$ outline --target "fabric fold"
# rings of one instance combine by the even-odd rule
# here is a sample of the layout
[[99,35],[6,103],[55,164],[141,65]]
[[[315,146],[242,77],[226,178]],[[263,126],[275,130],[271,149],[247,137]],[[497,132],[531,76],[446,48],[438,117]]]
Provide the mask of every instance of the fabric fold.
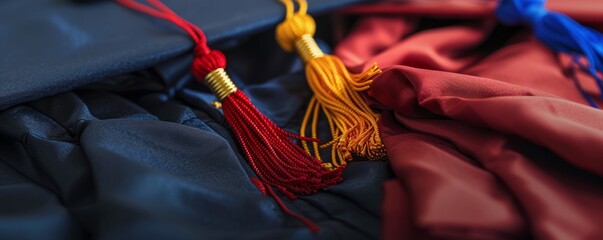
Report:
[[[383,239],[397,239],[402,236],[414,239],[595,239],[602,234],[598,226],[602,215],[597,206],[603,203],[601,149],[597,147],[603,145],[602,111],[589,107],[574,85],[577,80],[596,99],[596,86],[587,83],[587,78],[575,72],[566,57],[556,55],[539,43],[524,29],[501,27],[490,21],[468,21],[448,24],[438,20],[404,17],[365,17],[335,51],[347,64],[360,70],[375,62],[385,67],[384,72],[375,79],[366,97],[373,107],[382,111],[381,132],[397,180],[387,181],[382,209],[384,220]],[[418,29],[412,32],[393,31],[388,35],[385,29]],[[382,37],[369,37],[377,33]]]

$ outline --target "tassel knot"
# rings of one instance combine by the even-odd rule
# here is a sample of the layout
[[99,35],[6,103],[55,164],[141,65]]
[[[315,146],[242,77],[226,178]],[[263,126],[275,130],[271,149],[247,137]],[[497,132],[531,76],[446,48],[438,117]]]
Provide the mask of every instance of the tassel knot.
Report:
[[215,50],[211,50],[205,54],[199,51],[196,51],[200,48],[196,47],[195,50],[195,57],[192,63],[192,72],[195,77],[199,80],[203,79],[211,72],[217,69],[222,69],[226,67],[226,59],[224,55],[221,51]]
[[305,35],[314,36],[316,29],[316,24],[314,20],[311,16],[306,14],[307,9],[307,5],[303,4],[300,4],[300,8],[298,12],[294,13],[293,10],[293,3],[290,1],[285,1],[281,0],[287,7],[287,12],[286,17],[284,21],[277,25],[276,30],[276,39],[281,48],[287,52],[291,52],[295,50],[295,42],[303,36]]

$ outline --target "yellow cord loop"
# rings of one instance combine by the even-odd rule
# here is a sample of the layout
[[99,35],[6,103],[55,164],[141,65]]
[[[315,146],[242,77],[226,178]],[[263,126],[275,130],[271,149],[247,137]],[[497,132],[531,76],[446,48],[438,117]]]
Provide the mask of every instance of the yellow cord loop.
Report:
[[316,26],[314,19],[309,15],[306,14],[307,8],[307,3],[304,1],[298,1],[300,8],[297,13],[294,13],[294,4],[292,0],[280,0],[286,7],[286,16],[284,21],[277,25],[276,30],[276,39],[281,48],[288,52],[294,51],[295,43],[297,39],[305,35],[310,35],[311,38],[315,34]]
[[313,154],[320,160],[319,148],[332,147],[332,165],[336,167],[344,165],[355,156],[372,160],[386,159],[386,154],[383,144],[379,136],[377,122],[380,115],[369,108],[358,92],[368,90],[374,76],[382,71],[375,65],[361,74],[350,74],[338,57],[331,55],[325,55],[320,49],[313,38],[316,28],[315,20],[307,14],[307,4],[305,0],[297,0],[300,9],[294,13],[294,0],[279,0],[286,6],[286,16],[284,21],[276,27],[276,40],[285,51],[291,51],[296,50],[306,63],[306,75],[308,83],[315,94],[312,98],[306,111],[300,131],[302,136],[306,136],[309,124],[311,137],[317,137],[318,115],[324,114],[329,124],[333,140],[321,146],[316,143],[312,143],[312,150],[306,141],[301,143],[306,152]]

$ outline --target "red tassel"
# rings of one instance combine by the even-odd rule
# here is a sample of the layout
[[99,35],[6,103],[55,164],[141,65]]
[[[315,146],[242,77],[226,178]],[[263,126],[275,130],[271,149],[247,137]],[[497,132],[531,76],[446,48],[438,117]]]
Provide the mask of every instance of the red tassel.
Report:
[[259,180],[255,178],[250,178],[253,184],[265,195],[270,195],[277,203],[282,210],[288,215],[298,220],[304,224],[311,232],[315,233],[320,231],[320,227],[312,221],[302,216],[291,211],[282,201],[278,196],[271,188],[270,186],[265,186],[265,184]]
[[[341,179],[341,168],[333,170],[328,170],[322,167],[322,162],[308,154],[293,142],[291,138],[307,141],[317,141],[317,139],[303,137],[287,132],[280,128],[258,111],[243,92],[237,90],[222,98],[222,107],[226,120],[230,124],[237,139],[243,150],[249,164],[261,180],[261,184],[253,181],[260,191],[273,197],[285,213],[301,221],[313,231],[318,231],[318,226],[310,221],[290,211],[272,190],[270,186],[275,187],[284,194],[293,199],[296,197],[292,194],[311,194],[321,189],[338,183]],[[195,52],[195,58],[192,65],[192,72],[198,80],[203,81],[208,74],[218,69],[225,68],[226,64],[226,59],[220,51],[208,49],[204,33],[194,25],[181,18],[158,0],[147,0],[155,9],[131,0],[117,0],[117,2],[125,6],[174,23],[186,31],[196,43]]]
[[255,108],[244,93],[239,90],[222,100],[223,114],[231,126],[246,156],[249,163],[260,179],[269,185],[299,194],[311,194],[322,188],[335,184],[340,180],[341,169],[330,171],[323,168],[320,161],[314,158],[292,142],[289,138],[294,138],[306,140],[314,140],[294,135],[283,130],[277,126]]

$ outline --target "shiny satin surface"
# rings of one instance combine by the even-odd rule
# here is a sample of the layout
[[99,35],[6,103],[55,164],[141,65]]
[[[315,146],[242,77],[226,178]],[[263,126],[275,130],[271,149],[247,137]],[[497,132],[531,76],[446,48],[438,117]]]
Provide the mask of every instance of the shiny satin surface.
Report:
[[[380,208],[382,192],[381,183],[392,176],[387,162],[354,162],[344,171],[342,183],[315,194],[293,201],[281,196],[290,209],[317,222],[323,231],[313,234],[301,223],[284,214],[272,198],[262,195],[248,179],[254,174],[243,157],[219,110],[209,105],[216,97],[193,79],[190,73],[191,55],[184,55],[158,64],[147,70],[108,78],[70,91],[11,107],[0,112],[0,235],[0,239],[337,239],[374,239],[379,237],[381,228]],[[273,31],[269,30],[244,41],[226,51],[229,61],[227,70],[239,87],[248,94],[257,107],[277,124],[291,131],[296,131],[311,93],[302,72],[302,63],[292,54],[284,54],[273,41]]]
[[[67,91],[109,77],[154,66],[159,63],[191,51],[193,44],[186,36],[164,22],[131,11],[111,1],[35,0],[5,0],[0,2],[0,84],[0,111],[10,106]],[[218,47],[249,35],[272,27],[284,17],[283,6],[277,1],[222,0],[218,1],[174,0],[163,1],[186,19],[202,28],[213,46]],[[354,3],[364,2],[361,0],[309,0],[310,12],[317,14]],[[173,31],[165,31],[169,27]]]
[[[396,179],[384,183],[383,218],[383,239],[600,239],[603,234],[603,161],[603,111],[588,106],[572,82],[567,58],[555,55],[531,36],[526,29],[501,27],[490,21],[455,21],[385,16],[367,16],[357,22],[355,29],[339,44],[335,51],[347,65],[359,71],[376,62],[385,69],[374,81],[367,97],[372,106],[382,111],[381,132]],[[582,84],[597,99],[596,87],[590,84],[587,76],[579,75]]]

